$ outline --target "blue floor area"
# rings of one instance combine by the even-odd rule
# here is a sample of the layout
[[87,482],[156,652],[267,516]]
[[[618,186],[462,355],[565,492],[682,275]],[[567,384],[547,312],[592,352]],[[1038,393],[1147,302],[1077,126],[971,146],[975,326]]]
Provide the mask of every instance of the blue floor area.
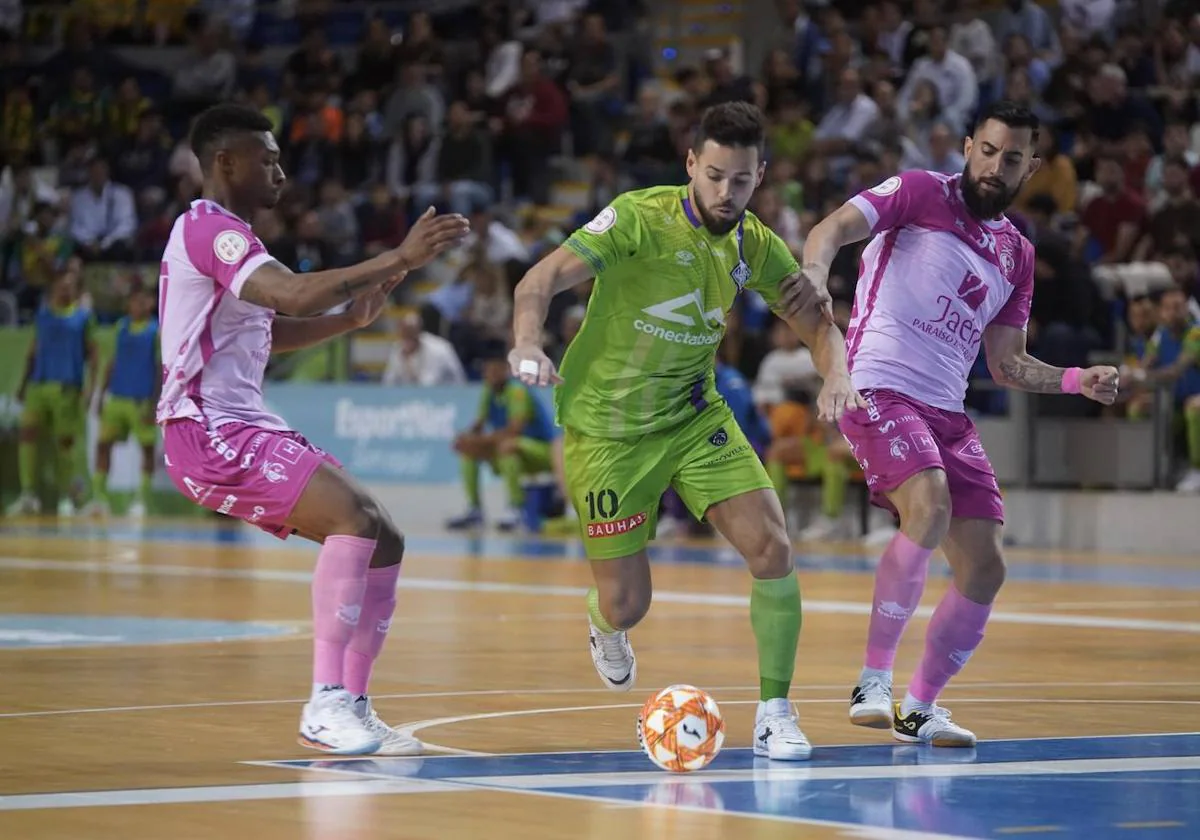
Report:
[[1023,833],[1046,833],[1071,838],[1200,837],[1200,733],[1190,734],[982,742],[975,750],[943,750],[905,745],[817,747],[810,763],[782,763],[754,757],[749,749],[727,749],[703,772],[676,776],[656,770],[640,752],[540,754],[402,759],[326,759],[272,762],[278,768],[331,770],[358,777],[438,780],[471,789],[518,791],[736,813],[760,817],[929,832],[956,837],[984,838]]
[[[312,544],[295,537],[283,543],[256,528],[235,522],[183,526],[149,523],[141,527],[125,524],[92,524],[84,523],[0,526],[0,537],[54,537],[92,540],[143,541],[281,547],[312,551]],[[1009,558],[1007,580],[1031,582],[1075,582],[1114,586],[1144,586],[1200,591],[1200,567],[1187,568],[1156,564],[1153,558],[1132,558],[1126,563],[1085,564],[1057,562],[1052,556],[1041,558]],[[475,558],[484,561],[516,558],[553,562],[579,562],[584,557],[578,541],[492,535],[432,535],[408,534],[405,539],[409,553]],[[651,559],[657,564],[692,564],[740,567],[743,561],[729,548],[720,546],[662,544],[650,546]],[[800,570],[872,575],[874,553],[850,554],[807,552],[796,554],[795,563]],[[949,577],[946,564],[935,564],[930,571],[933,576]]]

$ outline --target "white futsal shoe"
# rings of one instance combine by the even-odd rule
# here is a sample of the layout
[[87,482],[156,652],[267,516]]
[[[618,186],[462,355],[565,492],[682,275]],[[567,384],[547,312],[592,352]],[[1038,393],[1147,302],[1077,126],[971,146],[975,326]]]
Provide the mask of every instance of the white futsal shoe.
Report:
[[893,697],[891,683],[878,676],[869,676],[861,680],[852,691],[849,713],[850,722],[855,725],[880,729],[890,728],[893,724]]
[[324,752],[337,755],[363,755],[374,754],[381,746],[381,737],[370,730],[364,722],[356,713],[352,696],[345,689],[329,689],[321,692],[304,706],[301,721],[298,740],[301,745]]
[[915,710],[903,717],[901,713],[902,702],[896,701],[894,707],[893,735],[896,740],[909,743],[922,743],[937,747],[971,748],[976,746],[977,740],[975,734],[954,722],[948,710],[935,704],[929,710]]
[[613,692],[627,692],[636,685],[637,667],[636,658],[625,631],[617,631],[613,633],[604,633],[596,627],[589,617],[591,655],[597,672],[606,686]]
[[811,758],[812,746],[798,725],[798,718],[790,702],[785,698],[776,698],[766,701],[760,701],[757,708],[753,744],[754,755],[780,761],[803,761]]
[[354,710],[356,715],[363,724],[367,731],[379,738],[380,746],[371,754],[379,756],[419,756],[423,750],[423,744],[416,738],[401,732],[383,722],[374,709],[369,697],[358,697],[354,703]]

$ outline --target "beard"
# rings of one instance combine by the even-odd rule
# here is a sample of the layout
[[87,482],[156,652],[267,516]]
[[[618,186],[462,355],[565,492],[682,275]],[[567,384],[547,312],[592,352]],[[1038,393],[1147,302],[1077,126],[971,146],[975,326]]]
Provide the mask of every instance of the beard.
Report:
[[1021,187],[1010,189],[997,180],[989,182],[989,191],[984,192],[979,181],[973,178],[965,167],[961,179],[961,190],[964,202],[971,213],[981,219],[988,220],[999,216],[1011,205]]
[[[703,202],[698,193],[693,190],[693,194],[696,209],[701,221],[709,232],[715,236],[722,236],[727,234],[735,228],[740,220],[745,209],[743,208],[727,220],[716,217]],[[728,207],[733,208],[734,206],[731,202]]]

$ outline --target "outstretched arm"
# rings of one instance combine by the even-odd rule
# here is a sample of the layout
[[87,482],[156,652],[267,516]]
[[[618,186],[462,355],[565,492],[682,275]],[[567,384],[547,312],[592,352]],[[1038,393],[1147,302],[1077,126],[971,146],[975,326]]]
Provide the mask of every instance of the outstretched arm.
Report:
[[804,244],[802,271],[785,279],[780,286],[781,294],[777,311],[800,333],[792,319],[805,317],[806,310],[814,309],[819,312],[830,325],[833,321],[830,296],[827,290],[828,275],[832,262],[841,248],[870,237],[873,223],[851,199],[814,227]]
[[402,272],[394,277],[385,285],[357,298],[353,306],[342,313],[304,318],[277,315],[272,322],[272,352],[293,351],[318,344],[343,334],[366,326],[373,322],[383,310],[390,294],[407,274]]
[[1004,387],[1036,393],[1052,394],[1061,393],[1080,393],[1098,402],[1111,405],[1117,396],[1118,380],[1118,369],[1108,366],[1096,366],[1085,369],[1056,367],[1040,361],[1027,352],[1025,329],[991,323],[984,331],[984,341],[988,367],[994,380]]
[[553,364],[543,351],[542,344],[543,327],[553,296],[586,280],[595,274],[594,269],[567,247],[559,247],[533,266],[525,275],[515,288],[513,316],[514,348],[510,356],[513,373],[528,384],[545,385],[559,380]]
[[866,402],[852,386],[848,370],[844,337],[838,327],[825,317],[823,310],[810,307],[798,315],[786,318],[787,322],[810,350],[816,367],[823,380],[823,385],[817,399],[818,417],[825,422],[837,422],[845,412],[867,407]]

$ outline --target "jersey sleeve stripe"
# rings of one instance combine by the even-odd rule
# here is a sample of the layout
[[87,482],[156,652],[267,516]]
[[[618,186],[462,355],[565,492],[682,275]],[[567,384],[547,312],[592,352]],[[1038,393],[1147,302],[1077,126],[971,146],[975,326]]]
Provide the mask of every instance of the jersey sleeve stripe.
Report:
[[273,260],[271,256],[264,251],[251,257],[245,261],[235,274],[230,284],[230,290],[239,300],[242,288],[249,277],[259,267]]
[[855,195],[849,199],[849,202],[861,212],[868,221],[873,233],[879,221],[879,212],[867,199],[860,195]]
[[604,269],[603,261],[600,256],[593,251],[585,244],[574,238],[570,238],[564,244],[565,247],[585,262],[598,274]]

